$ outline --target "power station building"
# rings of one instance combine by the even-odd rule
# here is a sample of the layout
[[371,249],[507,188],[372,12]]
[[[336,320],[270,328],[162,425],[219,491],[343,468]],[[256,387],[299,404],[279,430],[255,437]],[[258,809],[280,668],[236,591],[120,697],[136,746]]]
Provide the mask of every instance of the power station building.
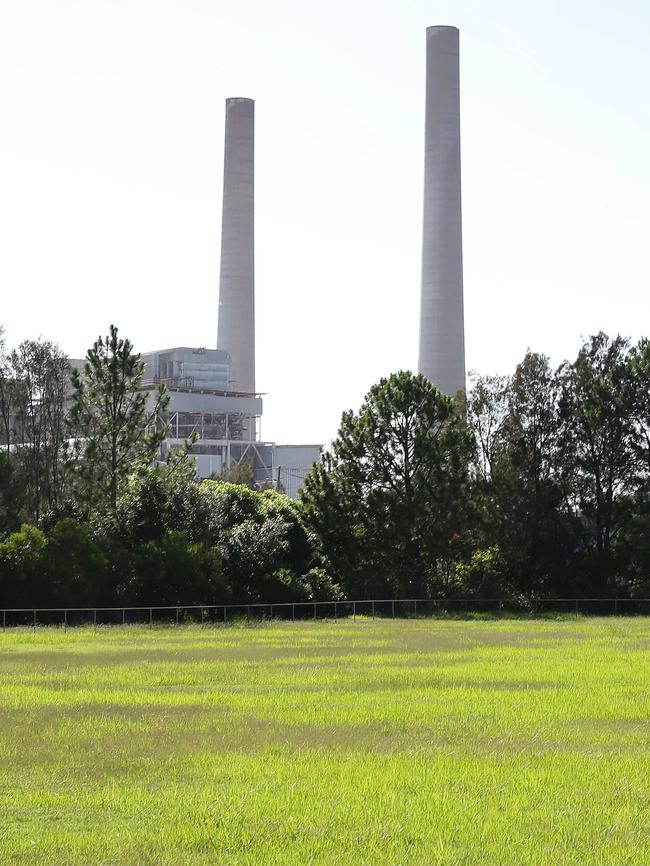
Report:
[[[256,391],[255,356],[255,236],[254,213],[255,164],[254,100],[237,97],[225,100],[224,171],[217,339],[216,348],[176,347],[144,354],[145,370],[143,390],[150,393],[152,405],[156,388],[163,383],[171,394],[165,422],[170,430],[162,451],[182,446],[194,434],[197,438],[191,450],[200,477],[219,475],[234,465],[249,460],[257,485],[272,485],[294,497],[321,451],[320,445],[278,445],[261,439],[262,395]],[[426,30],[425,155],[422,266],[418,370],[443,392],[452,396],[465,389],[460,137],[459,33],[456,27],[434,26]]]
[[[259,487],[272,486],[295,498],[303,484],[306,474],[320,455],[321,445],[281,445],[261,439],[262,396],[255,387],[254,169],[254,100],[241,98],[226,99],[223,201],[217,340],[217,348],[177,347],[143,353],[145,368],[142,388],[153,407],[159,385],[164,384],[170,396],[169,407],[160,421],[169,427],[169,433],[162,446],[162,460],[168,450],[180,447],[192,437],[197,437],[190,452],[196,463],[197,475],[202,478],[220,475],[245,461],[251,465],[255,482]],[[72,366],[83,369],[84,361],[71,359]]]
[[160,420],[168,426],[169,432],[162,446],[162,459],[168,450],[180,447],[192,437],[197,437],[190,452],[195,462],[198,477],[203,478],[220,475],[245,461],[251,465],[256,486],[271,486],[293,497],[297,495],[311,466],[320,458],[320,445],[281,445],[261,439],[261,424],[263,402],[261,394],[233,388],[230,376],[232,365],[230,354],[221,349],[175,347],[170,349],[144,353],[145,370],[142,388],[153,406],[159,385],[164,384],[170,396],[168,408]]
[[254,245],[254,103],[252,99],[238,97],[226,99],[223,197],[217,343],[216,349],[179,347],[144,354],[145,376],[143,387],[153,395],[159,384],[164,384],[171,397],[165,421],[171,431],[162,449],[178,448],[194,434],[197,438],[191,450],[199,477],[218,475],[244,461],[250,462],[256,484],[272,486],[296,497],[308,471],[320,455],[320,445],[281,445],[261,440],[262,395],[255,388],[255,268]]

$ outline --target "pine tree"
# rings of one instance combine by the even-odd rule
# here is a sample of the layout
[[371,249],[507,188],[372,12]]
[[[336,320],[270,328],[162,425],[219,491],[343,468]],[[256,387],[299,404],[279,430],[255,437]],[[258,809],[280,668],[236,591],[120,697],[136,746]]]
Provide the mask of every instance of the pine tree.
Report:
[[142,388],[145,365],[140,355],[134,352],[130,340],[118,338],[118,329],[111,324],[109,336],[98,339],[87,353],[83,373],[74,370],[71,378],[74,390],[70,415],[71,432],[75,440],[75,463],[91,509],[115,511],[120,490],[127,478],[153,462],[168,431],[161,419],[169,403],[169,395],[162,384],[149,398]]
[[468,464],[473,447],[471,434],[466,430],[454,400],[440,393],[424,376],[400,371],[372,387],[358,413],[345,412],[333,447],[307,477],[302,495],[307,524],[317,537],[326,563],[351,593],[374,593],[384,591],[420,596],[441,589],[440,565],[449,555],[462,529],[468,496]]

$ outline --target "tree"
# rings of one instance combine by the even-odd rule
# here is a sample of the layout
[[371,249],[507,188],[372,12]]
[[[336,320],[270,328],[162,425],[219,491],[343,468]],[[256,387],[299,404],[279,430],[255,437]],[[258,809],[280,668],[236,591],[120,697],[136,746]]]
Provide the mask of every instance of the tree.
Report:
[[[55,605],[97,605],[103,602],[112,603],[114,598],[107,580],[108,566],[107,558],[90,534],[88,527],[68,516],[54,523],[49,530],[46,563],[46,570],[49,586],[49,596]],[[46,599],[39,599],[39,604],[46,604]]]
[[8,455],[11,447],[12,395],[12,389],[13,381],[10,370],[10,359],[6,352],[6,346],[4,336],[4,328],[0,325],[0,442],[4,447]]
[[256,490],[255,475],[253,464],[250,459],[245,459],[237,463],[233,461],[229,465],[222,468],[219,478],[227,482],[242,485],[252,490]]
[[308,474],[302,496],[308,525],[315,533],[328,568],[349,591],[372,593],[383,588],[396,594],[422,596],[433,591],[443,592],[441,563],[450,557],[463,528],[468,498],[468,463],[473,450],[472,435],[466,428],[454,400],[440,393],[423,375],[399,371],[371,388],[358,412],[345,411],[333,448]]
[[495,466],[503,445],[503,433],[508,413],[508,401],[511,383],[511,378],[506,376],[479,376],[473,378],[470,391],[466,398],[466,412],[467,422],[475,437],[476,447],[473,463],[474,475],[480,486],[488,486],[495,475]]
[[4,533],[10,533],[18,530],[20,526],[21,516],[25,508],[25,484],[18,464],[10,452],[0,451],[0,539]]
[[121,589],[124,596],[132,603],[162,605],[183,604],[187,605],[223,603],[230,600],[231,590],[223,574],[220,553],[217,549],[202,543],[192,543],[184,532],[170,531],[159,541],[147,541],[135,549],[132,559],[132,573],[127,583]]
[[34,526],[23,525],[20,530],[10,535],[5,542],[0,543],[0,607],[25,607],[42,604],[42,599],[47,598],[47,580],[45,576],[45,558],[47,539],[41,530]]
[[[477,439],[477,453],[481,455],[476,473],[476,484],[478,523],[474,542],[479,548],[469,565],[479,571],[489,559],[490,581],[473,582],[475,586],[496,587],[494,577],[499,567],[503,569],[500,594],[550,593],[565,588],[569,572],[568,563],[574,543],[563,508],[563,490],[557,468],[558,428],[558,380],[545,356],[528,351],[511,378],[487,377],[478,380],[469,395],[468,422]],[[482,554],[491,551],[487,559]]]
[[629,342],[620,336],[612,339],[602,332],[584,342],[573,365],[565,362],[560,371],[561,381],[559,454],[566,481],[567,499],[584,524],[583,546],[593,552],[593,573],[599,589],[611,588],[616,571],[613,543],[630,516],[630,497],[638,483],[638,456],[635,450],[634,393],[629,381],[630,361]]
[[209,530],[211,541],[222,553],[225,573],[237,598],[246,601],[302,599],[308,595],[308,589],[301,582],[303,575],[315,564],[312,540],[308,535],[303,522],[300,504],[274,491],[255,492],[242,485],[218,480],[207,480],[200,484],[201,496],[209,511]]
[[66,482],[63,459],[65,440],[65,402],[69,373],[68,359],[54,343],[40,339],[23,341],[10,355],[11,395],[13,402],[10,410],[13,418],[11,435],[17,460],[21,466],[26,488],[27,515],[38,523],[45,508],[54,508],[64,497]]
[[644,338],[630,350],[628,362],[629,373],[628,384],[631,394],[631,400],[633,423],[633,447],[639,462],[639,470],[647,480],[650,475],[650,340]]
[[117,327],[111,324],[109,336],[98,339],[87,353],[83,373],[73,370],[73,402],[70,414],[71,430],[76,438],[78,455],[77,466],[85,487],[87,501],[115,512],[121,486],[131,474],[151,464],[159,451],[167,431],[160,418],[169,404],[169,395],[161,384],[150,402],[142,388],[144,365],[140,355],[135,353],[129,340],[119,339]]

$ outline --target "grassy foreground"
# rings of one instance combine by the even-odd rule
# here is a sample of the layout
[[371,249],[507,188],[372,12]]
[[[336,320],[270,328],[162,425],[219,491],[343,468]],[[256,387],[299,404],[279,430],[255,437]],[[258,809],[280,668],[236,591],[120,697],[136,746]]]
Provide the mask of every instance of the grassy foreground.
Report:
[[348,621],[223,628],[110,628],[0,633],[0,863],[50,866],[272,864],[468,864],[486,866],[642,866],[650,862],[650,619],[575,619],[552,621]]

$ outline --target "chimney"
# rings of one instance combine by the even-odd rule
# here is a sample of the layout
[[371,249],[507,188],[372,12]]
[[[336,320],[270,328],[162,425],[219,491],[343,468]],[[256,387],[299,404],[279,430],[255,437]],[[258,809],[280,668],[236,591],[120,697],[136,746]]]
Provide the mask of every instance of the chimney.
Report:
[[254,215],[254,100],[245,98],[228,98],[226,104],[223,200],[221,252],[217,347],[228,352],[232,359],[229,390],[255,392]]
[[427,27],[425,156],[422,272],[418,371],[429,378],[436,387],[444,393],[452,396],[465,387],[461,195],[459,78],[459,30],[449,26]]

